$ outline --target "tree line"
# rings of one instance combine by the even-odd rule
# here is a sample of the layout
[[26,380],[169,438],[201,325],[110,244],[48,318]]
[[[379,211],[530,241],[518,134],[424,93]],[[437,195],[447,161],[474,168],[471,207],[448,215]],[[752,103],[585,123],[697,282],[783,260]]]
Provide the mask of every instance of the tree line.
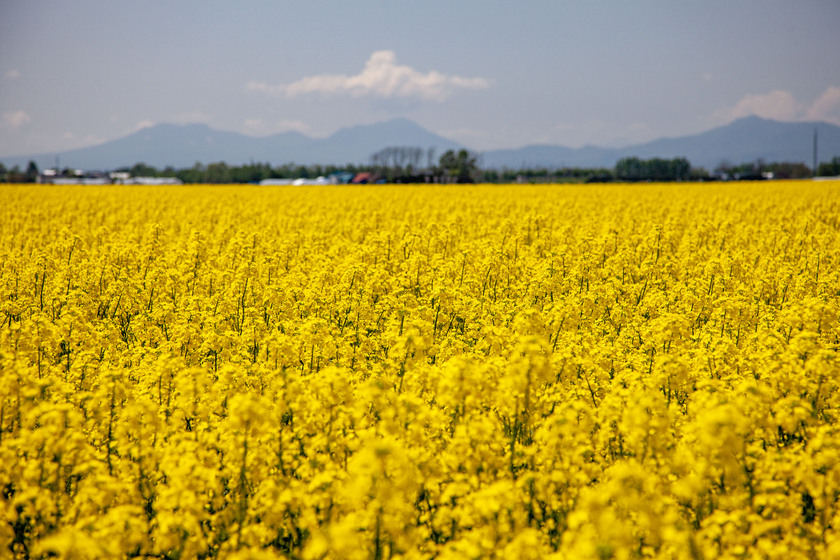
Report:
[[[717,177],[739,180],[758,180],[766,178],[787,179],[799,179],[808,178],[813,176],[812,170],[803,163],[779,162],[765,162],[762,158],[753,162],[734,165],[725,161],[720,164],[715,168],[714,172]],[[817,176],[833,176],[840,175],[840,157],[835,157],[832,161],[837,163],[833,166],[824,162],[818,168]]]
[[[408,146],[389,146],[372,155],[368,164],[326,165],[302,165],[291,163],[277,166],[253,162],[237,166],[219,162],[207,164],[197,163],[187,168],[166,167],[162,169],[142,163],[114,170],[135,177],[174,177],[185,183],[256,183],[268,179],[311,179],[336,175],[346,179],[364,172],[366,182],[408,183],[471,183],[475,182],[498,183],[565,183],[608,182],[728,180],[795,179],[813,177],[812,170],[803,163],[757,161],[735,165],[724,161],[710,173],[706,169],[693,167],[686,158],[659,158],[643,159],[635,157],[621,158],[613,168],[545,167],[509,168],[495,169],[481,167],[481,155],[467,150],[448,150],[435,159],[435,150]],[[0,163],[0,182],[21,183],[38,181],[41,175],[35,162],[31,160],[24,171],[17,166],[8,169]],[[818,165],[817,176],[840,176],[840,155]],[[57,177],[73,177],[76,170],[68,168],[54,171]]]

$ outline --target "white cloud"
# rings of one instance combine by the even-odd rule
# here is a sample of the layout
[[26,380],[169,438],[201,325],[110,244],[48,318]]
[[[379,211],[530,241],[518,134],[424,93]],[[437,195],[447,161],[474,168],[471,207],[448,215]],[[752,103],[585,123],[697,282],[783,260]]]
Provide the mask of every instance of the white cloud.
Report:
[[822,93],[806,110],[805,116],[806,120],[826,121],[840,124],[840,87],[832,86]]
[[24,110],[17,110],[3,113],[3,121],[6,126],[10,128],[17,129],[32,121],[30,117]]
[[747,95],[741,99],[731,112],[732,118],[739,118],[753,115],[765,118],[784,121],[795,120],[802,111],[802,106],[796,100],[790,91],[775,90],[765,94]]
[[415,98],[432,101],[443,101],[460,89],[483,89],[489,87],[489,81],[479,77],[471,78],[447,75],[434,70],[427,73],[423,73],[409,66],[397,64],[395,53],[389,50],[382,50],[373,53],[360,73],[355,75],[325,74],[306,77],[287,85],[271,85],[261,82],[249,82],[246,86],[248,90],[281,96],[294,97],[315,94],[351,95],[355,97],[370,96],[385,98]]
[[267,127],[264,121],[260,119],[247,119],[243,122],[246,129],[259,132],[263,131]]
[[153,127],[156,123],[155,121],[147,120],[141,120],[136,123],[133,128],[131,132],[136,132],[140,130]]
[[820,121],[829,122],[840,125],[840,86],[830,86],[809,104],[798,101],[792,92],[784,90],[774,90],[768,93],[745,95],[734,107],[718,111],[715,115],[716,120],[726,122],[748,116],[755,116],[782,121]]

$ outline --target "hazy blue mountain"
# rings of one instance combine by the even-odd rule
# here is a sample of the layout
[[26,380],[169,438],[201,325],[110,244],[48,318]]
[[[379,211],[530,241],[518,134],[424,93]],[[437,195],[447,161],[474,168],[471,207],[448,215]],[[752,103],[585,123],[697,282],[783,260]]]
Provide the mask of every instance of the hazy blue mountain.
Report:
[[617,150],[592,146],[587,146],[580,148],[572,148],[556,145],[531,145],[516,149],[507,149],[487,151],[482,154],[481,166],[489,168],[505,168],[516,169],[545,167],[550,168],[575,167],[601,167],[612,168],[617,160]]
[[657,157],[669,158],[683,156],[688,158],[692,165],[712,170],[724,160],[736,164],[750,162],[762,159],[768,162],[804,162],[810,167],[813,163],[813,143],[815,130],[818,136],[818,154],[822,162],[840,154],[840,127],[827,123],[805,122],[782,122],[754,117],[747,117],[733,122],[728,125],[699,134],[678,138],[664,138],[648,143],[620,150],[620,156],[633,155],[644,158]]
[[619,158],[635,156],[645,159],[656,157],[666,158],[685,157],[696,167],[703,167],[711,171],[724,161],[736,164],[752,162],[762,158],[766,161],[804,162],[810,167],[813,161],[813,138],[815,129],[818,134],[818,152],[820,161],[827,161],[840,154],[840,127],[826,123],[802,122],[791,123],[774,121],[757,117],[745,117],[727,125],[698,134],[676,138],[663,138],[648,143],[615,149],[587,146],[576,150],[560,146],[529,146],[514,150],[496,150],[483,153],[482,163],[486,167],[507,168],[534,167],[613,167]]
[[[386,147],[393,146],[403,146],[418,147],[424,150],[435,148],[435,161],[445,151],[451,149],[463,149],[463,145],[433,133],[403,117],[370,125],[359,125],[340,129],[329,137],[318,141],[315,147],[316,152],[308,154],[305,163],[369,163],[372,155]],[[296,158],[294,162],[303,162],[304,153],[300,158]],[[425,164],[425,155],[421,161]]]
[[196,162],[207,163],[223,161],[233,164],[239,164],[251,161],[263,161],[275,159],[278,151],[305,149],[313,140],[295,131],[263,138],[252,137],[233,132],[214,130],[203,124],[178,125],[170,124],[159,124],[133,133],[125,137],[98,145],[74,150],[23,157],[3,158],[3,163],[8,167],[32,159],[42,168],[54,166],[58,155],[59,165],[88,170],[109,170],[121,167],[128,167],[140,162],[162,168],[170,165],[177,168],[192,166]]
[[89,170],[109,170],[121,167],[128,167],[140,162],[160,168],[171,166],[178,168],[189,167],[197,162],[208,163],[224,161],[230,165],[239,165],[250,162],[269,162],[274,165],[289,163],[304,164],[325,164],[368,163],[372,154],[388,146],[416,146],[426,150],[432,146],[438,156],[448,149],[461,149],[461,145],[424,129],[411,121],[401,118],[369,125],[361,125],[340,129],[331,136],[323,139],[312,138],[297,132],[289,132],[263,137],[254,137],[232,132],[214,130],[203,124],[178,125],[160,124],[139,131],[117,140],[90,147],[62,152],[0,158],[4,165],[10,168],[16,164],[23,168],[33,159],[42,169],[55,165],[56,155],[60,157],[60,165]]
[[[184,125],[160,124],[104,144],[65,152],[1,158],[3,165],[25,167],[30,159],[43,168],[54,166],[57,154],[61,165],[90,170],[109,170],[142,162],[160,168],[171,166],[178,168],[223,161],[233,166],[251,162],[314,164],[368,163],[372,154],[388,146],[415,146],[424,149],[435,148],[436,158],[448,149],[461,149],[462,145],[426,130],[409,120],[400,118],[380,123],[343,128],[327,138],[312,138],[297,132],[290,132],[264,137],[252,137],[233,132],[218,131],[201,124]],[[712,170],[723,161],[738,164],[757,160],[803,162],[810,166],[813,160],[813,134],[818,131],[820,161],[827,161],[840,154],[840,127],[826,123],[791,123],[748,117],[703,133],[675,138],[664,138],[647,143],[623,148],[604,148],[589,146],[575,149],[561,146],[535,145],[516,149],[494,150],[481,153],[481,165],[487,168],[558,167],[613,167],[621,157],[662,158],[686,157],[694,166]]]

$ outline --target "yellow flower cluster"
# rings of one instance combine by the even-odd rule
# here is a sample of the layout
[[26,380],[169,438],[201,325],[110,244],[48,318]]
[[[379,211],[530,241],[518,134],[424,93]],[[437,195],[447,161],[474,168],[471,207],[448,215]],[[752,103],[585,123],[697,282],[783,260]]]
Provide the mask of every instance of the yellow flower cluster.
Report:
[[0,192],[0,556],[16,558],[303,559],[840,558],[840,182],[771,182],[767,183],[583,186],[90,187],[2,186]]

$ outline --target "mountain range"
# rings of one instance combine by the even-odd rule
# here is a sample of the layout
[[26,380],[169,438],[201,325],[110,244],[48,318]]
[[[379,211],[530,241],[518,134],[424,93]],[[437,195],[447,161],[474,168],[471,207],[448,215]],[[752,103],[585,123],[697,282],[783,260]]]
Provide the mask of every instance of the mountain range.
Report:
[[[0,158],[7,169],[17,165],[24,169],[31,159],[42,168],[54,166],[58,156],[61,165],[88,170],[112,170],[141,162],[160,168],[171,166],[177,168],[190,167],[197,162],[206,164],[223,161],[233,166],[253,162],[266,162],[276,165],[291,163],[306,165],[327,164],[369,163],[371,155],[388,146],[412,146],[435,149],[437,156],[450,149],[462,149],[463,145],[431,132],[403,117],[379,123],[343,128],[327,138],[313,138],[295,131],[262,137],[253,137],[234,132],[216,130],[202,124],[177,125],[161,124],[140,130],[122,138],[94,146],[62,152]],[[575,148],[553,145],[531,145],[516,149],[491,150],[481,153],[481,166],[485,168],[510,168],[613,167],[619,158],[634,156],[645,159],[685,157],[695,166],[711,170],[724,161],[736,164],[758,160],[800,162],[812,165],[815,130],[821,162],[840,154],[840,127],[824,122],[782,122],[754,117],[747,117],[702,133],[674,138],[663,138],[650,142],[622,148],[605,148],[593,146]]]
[[710,171],[725,161],[733,164],[748,163],[761,159],[767,162],[801,162],[813,166],[814,134],[817,133],[819,161],[829,161],[832,157],[840,155],[840,127],[825,122],[782,122],[750,116],[702,133],[674,138],[663,138],[646,143],[620,148],[602,148],[590,146],[575,149],[559,146],[537,145],[511,150],[500,150],[484,153],[483,166],[495,168],[572,167],[601,167],[612,168],[619,159],[634,156],[644,159],[685,157],[696,167],[703,167]]

